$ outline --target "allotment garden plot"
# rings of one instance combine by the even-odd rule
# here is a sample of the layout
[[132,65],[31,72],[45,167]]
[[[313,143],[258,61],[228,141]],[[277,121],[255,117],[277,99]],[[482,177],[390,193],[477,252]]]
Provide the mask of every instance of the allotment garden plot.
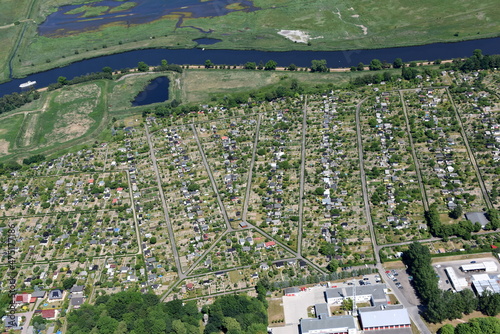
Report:
[[304,233],[302,241],[303,252],[322,267],[332,259],[345,266],[373,261],[372,247],[370,240],[370,235],[362,207],[362,190],[360,184],[359,162],[356,141],[356,133],[355,114],[357,99],[350,95],[332,93],[328,95],[310,97],[307,112],[306,158],[305,165],[304,213],[303,222]]
[[167,203],[171,222],[174,231],[175,239],[183,269],[187,269],[215,239],[218,233],[225,230],[225,224],[206,170],[202,161],[202,154],[199,150],[191,126],[180,126],[178,127],[166,128],[155,133],[153,138],[155,147],[162,148],[165,155],[156,155],[163,158],[158,160],[163,189]]
[[445,89],[424,89],[404,93],[404,98],[408,113],[413,140],[415,144],[415,149],[420,166],[424,184],[429,204],[436,203],[440,212],[448,212],[460,206],[465,211],[479,211],[486,206],[481,193],[479,182],[460,132],[460,125]]
[[424,221],[424,209],[421,190],[414,161],[411,153],[412,148],[409,140],[405,116],[398,92],[382,92],[364,102],[360,114],[365,174],[367,181],[372,219],[377,232],[377,239],[379,243],[391,243],[408,240],[415,237],[421,238],[430,236],[421,228]]
[[[489,196],[492,201],[497,202],[500,194],[500,182],[498,178],[500,174],[500,120],[497,115],[500,108],[497,95],[490,89],[485,90],[483,81],[487,81],[494,80],[492,75],[485,78],[484,79],[474,74],[469,75],[461,74],[457,74],[460,85],[449,90],[457,108],[468,139],[469,144],[477,162],[481,175]],[[495,85],[489,85],[491,88]]]
[[[218,191],[230,221],[236,221],[241,220],[243,207],[248,179],[249,170],[252,157],[257,122],[256,117],[242,117],[240,118],[232,118],[200,124],[197,129],[200,140],[209,165],[213,174]],[[231,224],[235,227],[238,224]]]
[[259,140],[257,148],[254,169],[252,177],[252,189],[249,201],[248,216],[249,221],[256,222],[265,231],[271,234],[278,240],[293,247],[297,246],[298,214],[298,204],[300,199],[299,190],[301,139],[300,133],[302,126],[303,116],[301,106],[294,108],[271,111],[262,115]]

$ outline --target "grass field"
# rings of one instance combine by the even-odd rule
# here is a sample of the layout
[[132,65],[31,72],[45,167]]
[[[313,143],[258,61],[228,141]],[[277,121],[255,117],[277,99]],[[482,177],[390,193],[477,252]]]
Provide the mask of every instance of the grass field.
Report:
[[1,120],[0,124],[0,156],[9,154],[13,144],[16,140],[18,134],[24,119],[24,114],[17,114]]
[[[366,71],[358,72],[342,72],[316,73],[297,71],[263,71],[241,70],[220,70],[190,69],[182,74],[181,100],[187,102],[199,102],[209,100],[211,96],[217,94],[232,93],[251,90],[274,84],[286,79],[296,79],[304,85],[330,84],[339,85],[347,83],[353,78],[358,76],[367,75]],[[400,70],[391,69],[390,72],[400,74]],[[171,87],[174,91],[176,87]]]
[[[379,1],[367,0],[355,0],[340,2],[325,0],[306,1],[278,0],[272,2],[255,0],[254,5],[262,9],[252,12],[233,12],[223,16],[208,18],[190,18],[184,20],[183,25],[212,31],[209,36],[223,41],[206,47],[225,49],[298,50],[338,50],[376,48],[421,44],[498,36],[500,32],[500,7],[496,0],[487,0],[480,2],[472,2],[464,0],[425,0],[417,2],[398,0]],[[16,53],[15,74],[21,75],[54,67],[84,58],[139,48],[156,47],[189,48],[195,46],[192,39],[208,36],[194,28],[175,28],[179,18],[171,15],[160,20],[138,25],[127,25],[123,22],[114,23],[93,32],[75,33],[69,36],[53,38],[38,36],[35,24],[28,25],[20,50]],[[58,5],[85,2],[80,0],[35,0],[36,23],[41,24],[47,15],[56,10]],[[311,43],[299,43],[279,34],[280,30],[297,30]],[[90,15],[98,15],[102,10],[94,7]]]
[[108,83],[104,80],[95,82],[65,87],[59,90],[43,93],[41,99],[25,106],[1,117],[0,136],[0,158],[5,159],[17,159],[33,154],[60,151],[79,144],[83,141],[101,134],[108,124],[108,116],[106,107]]

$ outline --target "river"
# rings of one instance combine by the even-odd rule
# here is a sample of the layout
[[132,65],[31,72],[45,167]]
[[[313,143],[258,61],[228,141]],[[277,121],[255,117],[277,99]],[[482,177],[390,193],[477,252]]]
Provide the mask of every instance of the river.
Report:
[[19,84],[28,81],[37,81],[38,88],[47,86],[51,83],[57,82],[59,75],[70,79],[77,76],[99,71],[105,66],[109,66],[117,70],[127,67],[131,68],[136,67],[139,61],[143,61],[150,65],[159,65],[162,59],[166,59],[169,63],[180,64],[204,64],[208,58],[215,64],[238,65],[249,61],[258,62],[266,62],[271,59],[276,61],[279,66],[287,66],[292,63],[300,67],[310,66],[312,59],[326,59],[328,67],[346,67],[355,66],[360,62],[367,64],[373,59],[391,62],[396,58],[401,58],[406,62],[416,60],[422,60],[449,59],[470,56],[474,49],[481,49],[484,54],[500,54],[500,37],[495,38],[483,39],[451,43],[437,43],[426,45],[406,47],[365,50],[337,51],[302,51],[272,52],[249,50],[206,50],[198,48],[192,49],[155,49],[137,50],[80,61],[63,67],[30,75],[22,79],[15,79],[0,85],[0,96],[20,91]]

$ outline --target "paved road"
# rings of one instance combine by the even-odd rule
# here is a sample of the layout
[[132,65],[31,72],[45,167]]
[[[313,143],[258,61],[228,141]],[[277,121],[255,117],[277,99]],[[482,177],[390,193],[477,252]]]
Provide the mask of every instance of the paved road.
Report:
[[423,180],[421,174],[421,170],[419,161],[417,158],[410,128],[409,120],[406,105],[404,98],[403,91],[399,91],[400,97],[401,102],[403,107],[403,110],[405,117],[409,140],[410,141],[411,151],[415,167],[418,180],[425,211],[429,211],[429,204],[427,196],[425,190]]
[[160,196],[164,213],[165,218],[169,236],[170,242],[172,248],[174,259],[176,265],[179,278],[181,280],[186,277],[182,270],[178,252],[176,245],[175,238],[171,222],[168,211],[168,207],[166,203],[165,197],[162,186],[161,180],[154,151],[154,147],[151,139],[151,135],[149,134],[148,125],[145,125],[146,136],[147,138],[150,151],[150,154],[153,168],[156,176],[158,189]]
[[456,116],[458,121],[460,125],[460,131],[469,156],[469,158],[475,170],[481,189],[484,200],[488,208],[493,208],[492,204],[489,197],[482,177],[480,172],[474,155],[470,147],[464,128],[463,123],[457,108],[449,90],[446,86],[446,91],[450,100]]
[[256,128],[254,145],[252,154],[252,158],[249,169],[248,176],[245,198],[243,209],[242,218],[243,221],[247,221],[248,207],[248,206],[250,195],[252,180],[253,170],[255,162],[256,153],[258,145],[259,139],[261,119],[262,117],[260,113],[258,116]]
[[303,223],[303,218],[304,196],[305,163],[306,159],[306,145],[307,119],[307,96],[306,94],[303,109],[303,119],[301,133],[302,133],[301,148],[301,164],[300,169],[299,192],[299,221],[297,243],[298,251],[297,249],[298,254],[302,254],[302,245]]

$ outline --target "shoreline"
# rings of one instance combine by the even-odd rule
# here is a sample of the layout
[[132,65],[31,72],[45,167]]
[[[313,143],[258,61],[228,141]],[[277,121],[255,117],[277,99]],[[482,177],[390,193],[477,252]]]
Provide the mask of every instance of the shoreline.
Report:
[[[400,49],[414,47],[423,47],[438,44],[451,44],[475,41],[480,41],[492,39],[500,39],[500,34],[495,37],[491,37],[468,39],[463,39],[459,41],[435,42],[424,44],[412,44],[401,46],[391,46],[380,48],[351,49],[339,50],[334,49],[328,50],[303,50],[297,49],[293,50],[274,50],[246,48],[224,49],[217,48],[212,45],[198,45],[195,47],[187,49],[186,48],[150,47],[127,48],[123,46],[114,50],[108,50],[108,52],[101,52],[101,50],[94,55],[89,56],[88,54],[73,55],[67,58],[58,59],[61,63],[54,66],[47,65],[35,66],[32,71],[29,71],[31,68],[27,66],[21,67],[28,70],[25,72],[17,70],[22,74],[13,76],[10,72],[10,79],[0,81],[0,84],[8,83],[13,80],[25,78],[29,76],[68,66],[80,62],[97,58],[122,54],[129,52],[152,50],[170,50],[174,51],[185,50],[229,51],[276,53],[288,53],[292,52],[305,53],[342,52],[346,53],[346,58],[351,53],[367,52],[371,50],[381,50]],[[426,59],[413,59],[405,62],[415,61],[420,62],[434,61],[435,59],[430,60]],[[197,66],[197,64],[179,64],[180,65]],[[17,72],[13,68],[12,72]],[[396,54],[395,58],[399,57]]]

